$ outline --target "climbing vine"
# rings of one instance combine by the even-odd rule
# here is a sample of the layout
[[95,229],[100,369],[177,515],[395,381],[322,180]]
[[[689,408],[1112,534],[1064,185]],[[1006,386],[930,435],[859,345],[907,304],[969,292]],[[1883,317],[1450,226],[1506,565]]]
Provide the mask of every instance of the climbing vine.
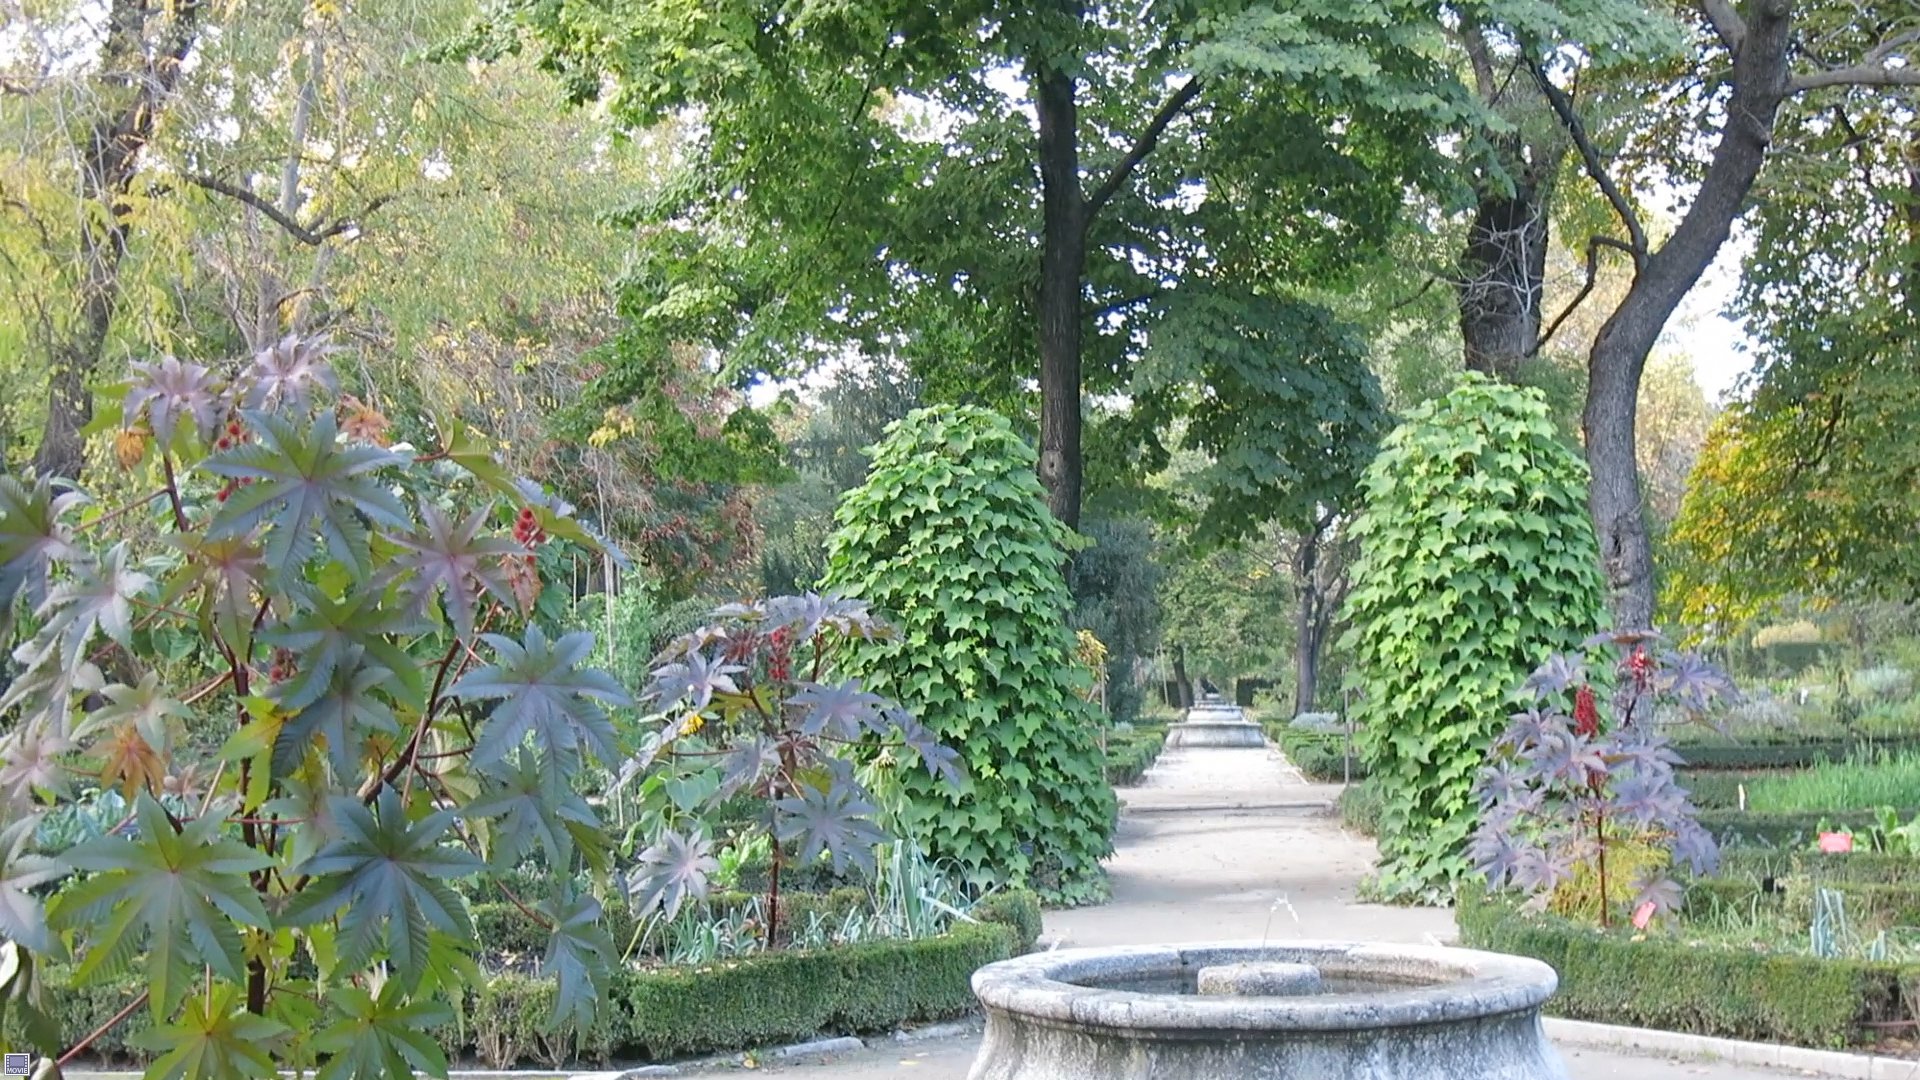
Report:
[[1559,438],[1542,396],[1471,375],[1453,392],[1414,411],[1390,437],[1363,480],[1364,509],[1352,528],[1363,547],[1345,612],[1359,746],[1385,799],[1381,817],[1379,890],[1389,896],[1416,896],[1439,889],[1466,870],[1465,847],[1475,825],[1474,778],[1516,704],[1515,690],[1548,655],[1573,649],[1600,619],[1602,590],[1596,545],[1585,508],[1586,467]]
[[860,645],[849,657],[845,673],[862,677],[868,690],[894,698],[964,758],[965,780],[953,790],[923,773],[906,772],[904,825],[925,841],[933,855],[954,860],[975,882],[1024,881],[1059,902],[1095,899],[1105,887],[1098,861],[1110,852],[1116,802],[1102,775],[1094,708],[1082,695],[1088,678],[1074,659],[1075,636],[1066,619],[1072,602],[1061,570],[1074,536],[1048,513],[1030,450],[1004,418],[982,408],[947,406],[916,411],[897,423],[876,449],[867,482],[843,497],[828,554],[827,587],[868,602],[899,629],[897,636]]

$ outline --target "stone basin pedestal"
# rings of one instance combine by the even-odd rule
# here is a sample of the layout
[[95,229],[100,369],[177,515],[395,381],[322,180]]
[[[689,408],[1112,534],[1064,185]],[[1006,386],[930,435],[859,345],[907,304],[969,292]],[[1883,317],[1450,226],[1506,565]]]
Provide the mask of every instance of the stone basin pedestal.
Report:
[[1265,745],[1265,737],[1259,726],[1248,720],[1240,708],[1226,704],[1204,703],[1188,710],[1182,722],[1169,729],[1167,743],[1168,747],[1224,747],[1231,748],[1260,747]]
[[987,1030],[969,1080],[1567,1080],[1565,1068],[1544,1035],[1538,1010],[1558,985],[1553,969],[1533,959],[1442,947],[1293,942],[1280,945],[1236,944],[1064,950],[1021,957],[983,967],[973,978],[973,989],[987,1011]]

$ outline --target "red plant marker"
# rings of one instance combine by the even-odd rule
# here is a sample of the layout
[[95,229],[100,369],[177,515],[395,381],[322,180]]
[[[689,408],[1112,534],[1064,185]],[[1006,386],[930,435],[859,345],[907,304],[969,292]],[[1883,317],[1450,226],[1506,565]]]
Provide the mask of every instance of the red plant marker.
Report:
[[1657,910],[1657,905],[1653,901],[1649,900],[1641,903],[1635,910],[1632,917],[1633,926],[1638,930],[1646,930]]
[[1844,853],[1853,851],[1853,838],[1850,833],[1832,832],[1824,832],[1818,835],[1818,849],[1824,853]]

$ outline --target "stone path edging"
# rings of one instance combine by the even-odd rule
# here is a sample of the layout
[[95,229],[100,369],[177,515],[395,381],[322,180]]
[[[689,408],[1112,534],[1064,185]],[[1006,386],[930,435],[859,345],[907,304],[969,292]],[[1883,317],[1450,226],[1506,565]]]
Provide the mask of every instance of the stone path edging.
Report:
[[1556,1046],[1647,1052],[1683,1058],[1713,1059],[1736,1065],[1798,1070],[1840,1080],[1920,1080],[1920,1060],[1744,1041],[1683,1033],[1546,1017],[1543,1022],[1548,1036]]

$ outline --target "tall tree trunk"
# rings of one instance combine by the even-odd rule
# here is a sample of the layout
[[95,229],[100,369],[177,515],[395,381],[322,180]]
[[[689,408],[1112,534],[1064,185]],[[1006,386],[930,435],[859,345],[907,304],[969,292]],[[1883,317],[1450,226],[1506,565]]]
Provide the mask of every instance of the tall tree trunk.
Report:
[[1038,469],[1053,516],[1072,528],[1078,525],[1082,482],[1081,441],[1081,283],[1086,255],[1086,205],[1079,174],[1075,78],[1053,63],[1041,63],[1032,74],[1038,129],[1043,219],[1041,271],[1038,293],[1040,373],[1040,447]]
[[1296,614],[1296,693],[1293,711],[1295,715],[1313,711],[1316,696],[1325,599],[1319,587],[1318,566],[1324,527],[1320,527],[1303,537],[1295,565],[1298,599]]
[[1173,652],[1172,666],[1174,679],[1176,684],[1176,706],[1182,709],[1192,708],[1195,700],[1192,683],[1186,670],[1184,654],[1184,646],[1176,646]]
[[1517,163],[1511,192],[1485,185],[1479,193],[1476,212],[1462,256],[1457,294],[1466,368],[1512,382],[1539,340],[1548,237],[1547,187]]
[[[81,225],[78,256],[80,278],[74,323],[64,335],[50,343],[48,411],[34,463],[38,475],[78,480],[85,465],[82,432],[93,416],[88,384],[96,371],[121,298],[120,271],[128,243],[125,199],[139,168],[139,156],[153,135],[159,115],[178,83],[183,62],[195,43],[206,0],[184,0],[168,5],[169,15],[141,0],[112,0],[97,83],[104,100],[125,96],[119,108],[99,115],[84,138],[79,179],[82,202],[96,208]],[[163,20],[157,39],[148,47],[148,21]]]
[[1638,388],[1647,357],[1674,311],[1722,247],[1764,162],[1777,113],[1789,90],[1788,50],[1792,12],[1791,0],[1758,0],[1748,6],[1748,22],[1734,62],[1725,124],[1698,194],[1669,240],[1648,257],[1622,302],[1600,330],[1589,357],[1589,386],[1583,417],[1586,453],[1592,475],[1590,508],[1610,589],[1609,601],[1616,629],[1651,628],[1655,597],[1651,554],[1635,457]]
[[1540,122],[1552,113],[1532,80],[1497,71],[1495,57],[1481,28],[1463,28],[1459,37],[1468,57],[1478,97],[1514,126],[1512,131],[1493,138],[1503,178],[1483,174],[1476,185],[1476,212],[1460,260],[1456,290],[1465,367],[1510,382],[1539,345],[1553,179],[1567,150],[1567,137],[1552,124]]

